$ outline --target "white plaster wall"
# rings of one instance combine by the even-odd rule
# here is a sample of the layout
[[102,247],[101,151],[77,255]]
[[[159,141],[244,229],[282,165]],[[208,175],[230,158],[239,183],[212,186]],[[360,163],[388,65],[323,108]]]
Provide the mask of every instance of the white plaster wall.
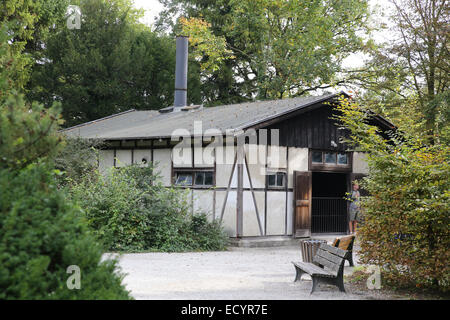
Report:
[[188,147],[189,148],[173,148],[172,151],[173,167],[176,168],[182,168],[186,167],[191,168],[192,166],[192,148]]
[[296,171],[308,171],[308,148],[298,148],[290,147],[289,150],[288,159],[289,171],[288,188],[292,188],[293,186],[293,172]]
[[286,204],[286,192],[268,191],[267,194],[267,235],[285,235],[286,210],[285,212]]
[[[151,161],[151,150],[149,149],[136,149],[135,151],[134,149],[133,163],[141,166],[144,167],[148,166],[148,165]],[[142,163],[142,159],[144,159],[144,157],[147,161],[146,165]]]
[[266,169],[265,168],[266,150],[266,146],[262,145],[245,145],[245,150],[249,171],[248,173],[244,164],[244,171],[243,188],[250,188],[249,173],[252,181],[253,188],[264,188],[265,186]]
[[[243,236],[262,236],[259,228],[257,216],[255,207],[251,191],[243,191]],[[264,192],[255,192],[256,203],[258,208],[260,222],[264,233]]]
[[353,155],[353,173],[359,173],[368,174],[368,166],[366,160],[366,156],[364,153],[358,152],[354,152]]
[[287,166],[286,156],[287,148],[282,146],[269,146],[268,151],[268,167],[271,168],[276,169],[281,168],[285,169]]
[[287,227],[286,234],[288,235],[292,235],[293,225],[294,210],[293,201],[293,192],[288,192],[287,211]]
[[227,146],[223,147],[224,146],[219,146],[215,148],[215,153],[216,163],[218,164],[222,164],[233,165],[236,152],[236,147],[232,145],[231,146]]
[[160,174],[162,182],[164,186],[171,186],[171,149],[154,149],[153,154],[154,158],[154,162],[156,165],[156,171]]
[[[223,217],[222,224],[226,233],[231,237],[236,237],[236,206],[237,202],[236,195],[236,191],[229,191],[228,198]],[[220,219],[221,212],[225,197],[227,191],[216,191],[216,219]]]
[[214,167],[215,156],[215,152],[213,147],[208,148],[206,147],[195,147],[194,150],[194,167],[201,167],[206,168],[206,167],[210,168]]
[[132,156],[131,151],[132,153],[131,149],[129,150],[116,150],[116,167],[124,167],[130,165],[131,165]]
[[99,150],[99,172],[102,173],[103,173],[108,169],[114,166],[114,150]]
[[194,212],[200,212],[206,213],[211,222],[214,218],[213,212],[214,198],[214,191],[210,190],[193,190],[193,198]]
[[[217,159],[218,161],[216,165],[216,187],[227,187],[228,185],[230,175],[233,167],[234,153],[235,152],[234,148],[228,148],[218,147],[216,150]],[[237,167],[236,167],[233,175],[233,179],[230,187],[237,187]],[[222,155],[221,160],[219,160],[219,155]],[[226,161],[226,157],[228,157],[228,161]]]

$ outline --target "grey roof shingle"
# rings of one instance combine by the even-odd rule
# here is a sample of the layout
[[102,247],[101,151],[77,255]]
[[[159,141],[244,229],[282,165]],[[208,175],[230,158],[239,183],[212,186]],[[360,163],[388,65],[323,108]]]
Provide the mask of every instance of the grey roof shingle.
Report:
[[131,110],[76,126],[60,131],[69,136],[79,136],[85,138],[95,138],[111,140],[132,139],[161,138],[170,137],[174,130],[182,128],[188,130],[192,135],[195,121],[202,121],[202,127],[203,131],[214,128],[224,133],[228,130],[237,131],[280,116],[334,98],[342,93],[317,96],[302,97],[279,100],[253,102],[196,109],[189,111],[162,113],[155,111],[139,111]]

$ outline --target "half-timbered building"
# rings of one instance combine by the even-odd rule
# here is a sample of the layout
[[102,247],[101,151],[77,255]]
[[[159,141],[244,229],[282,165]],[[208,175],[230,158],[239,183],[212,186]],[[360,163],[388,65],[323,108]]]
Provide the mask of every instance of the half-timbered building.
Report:
[[[349,149],[342,139],[349,133],[336,124],[334,108],[340,96],[350,97],[345,93],[245,103],[207,108],[200,106],[186,106],[188,41],[186,37],[177,37],[174,106],[156,111],[141,111],[131,110],[62,130],[66,136],[101,139],[106,142],[108,148],[101,150],[97,160],[100,171],[110,167],[119,167],[134,164],[145,166],[152,165],[158,170],[164,185],[189,189],[193,213],[200,210],[207,213],[211,219],[219,219],[231,238],[280,236],[297,237],[307,237],[315,233],[345,233],[347,229],[347,211],[348,203],[345,199],[346,192],[350,190],[351,181],[368,172],[363,154]],[[371,121],[383,131],[391,130],[394,126],[380,116],[372,115]]]
[[[152,165],[159,171],[163,185],[189,189],[193,211],[203,210],[212,219],[220,219],[229,236],[234,238],[282,236],[305,237],[320,233],[347,233],[347,203],[345,195],[351,188],[351,181],[367,173],[367,168],[363,154],[350,149],[341,139],[349,133],[337,124],[335,106],[339,97],[347,94],[341,93],[312,97],[303,97],[272,101],[253,102],[206,108],[200,106],[172,107],[157,111],[141,111],[131,110],[63,130],[68,137],[75,137],[103,139],[108,147],[100,151],[98,162],[100,170],[134,164],[145,166]],[[393,124],[374,114],[371,121],[383,131],[391,130]]]

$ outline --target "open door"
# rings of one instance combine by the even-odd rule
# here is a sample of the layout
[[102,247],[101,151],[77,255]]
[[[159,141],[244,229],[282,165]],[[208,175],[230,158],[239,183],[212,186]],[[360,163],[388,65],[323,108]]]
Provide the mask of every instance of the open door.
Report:
[[312,188],[312,172],[304,172],[294,171],[294,220],[294,237],[309,237],[311,234],[311,210]]

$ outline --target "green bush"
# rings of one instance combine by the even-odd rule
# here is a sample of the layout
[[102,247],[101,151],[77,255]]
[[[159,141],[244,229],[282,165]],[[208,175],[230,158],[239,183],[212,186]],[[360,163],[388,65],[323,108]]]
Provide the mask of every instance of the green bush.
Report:
[[447,291],[450,287],[450,268],[449,258],[450,236],[449,232],[450,220],[450,147],[445,144],[428,145],[418,137],[406,134],[391,133],[390,139],[383,139],[377,128],[368,124],[367,114],[356,105],[345,99],[339,109],[342,113],[341,119],[346,127],[352,131],[351,142],[362,151],[366,152],[369,169],[369,176],[362,180],[362,185],[371,195],[361,200],[364,211],[364,222],[357,232],[360,237],[361,250],[360,255],[363,263],[379,265],[383,270],[382,276],[386,283],[399,287],[410,287],[431,288]]
[[[116,260],[107,260],[101,263],[102,249],[90,232],[80,209],[72,204],[56,186],[50,165],[33,164],[19,171],[8,169],[0,169],[0,188],[2,192],[0,198],[0,299],[129,299],[129,294],[121,284],[122,276],[116,272]],[[76,265],[80,268],[81,288],[69,290],[66,284],[69,275],[66,268],[71,265]]]
[[66,137],[64,140],[64,147],[55,155],[54,159],[55,167],[60,170],[62,174],[58,176],[58,185],[63,186],[73,183],[77,183],[85,179],[89,179],[89,176],[95,175],[98,167],[98,164],[96,160],[98,156],[98,149],[104,145],[104,141],[97,139],[84,139],[79,137],[71,138]]
[[[9,53],[10,49],[6,34],[0,29],[0,299],[129,299],[129,294],[121,284],[122,276],[116,271],[116,260],[101,261],[102,249],[90,231],[81,210],[68,200],[63,192],[58,190],[55,176],[59,172],[53,168],[52,158],[59,152],[62,139],[57,131],[62,121],[57,103],[48,109],[37,103],[28,104],[14,88],[10,70],[15,64],[14,57]],[[67,274],[67,268],[73,265],[79,266],[81,289],[69,289],[66,282],[76,275]]]
[[70,191],[74,200],[85,210],[86,216],[92,229],[108,250],[119,251],[141,251],[145,250],[164,251],[223,250],[226,246],[228,238],[217,221],[209,222],[204,212],[192,214],[191,205],[186,191],[162,186],[157,175],[153,171],[151,166],[147,167],[130,166],[118,169],[112,168],[106,173],[71,186]]

